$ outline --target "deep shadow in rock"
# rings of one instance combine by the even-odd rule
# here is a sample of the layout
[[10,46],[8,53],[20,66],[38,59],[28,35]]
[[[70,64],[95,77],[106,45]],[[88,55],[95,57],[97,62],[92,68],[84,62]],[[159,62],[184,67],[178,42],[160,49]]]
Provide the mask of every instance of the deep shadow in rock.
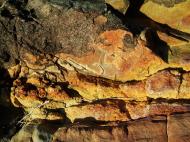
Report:
[[80,93],[75,90],[71,88],[69,88],[69,83],[67,82],[56,82],[55,85],[59,85],[62,89],[63,90],[71,97],[81,97],[81,98],[83,97],[79,94]]
[[149,100],[147,100],[149,104],[154,103],[160,104],[161,103],[175,104],[179,104],[184,105],[190,104],[190,100],[188,99],[169,99],[169,100],[164,98],[160,98],[156,99],[150,98],[148,97],[147,99]]
[[74,120],[74,124],[75,123],[78,125],[94,126],[95,126],[108,123],[110,122],[96,120],[94,117],[87,117],[85,118],[79,118]]
[[0,70],[0,76],[1,74],[0,83],[0,115],[1,113],[0,122],[0,139],[8,139],[14,135],[20,128],[21,127],[17,124],[19,120],[23,117],[23,111],[22,109],[18,109],[12,106],[10,99],[11,88],[12,84],[12,80],[10,77],[8,72],[5,68],[1,67]]
[[7,107],[0,105],[0,114],[2,114],[0,120],[0,140],[5,138],[9,139],[21,128],[19,124],[18,123],[19,120],[23,117],[23,113],[22,109],[18,109],[13,107]]
[[167,63],[168,63],[168,53],[169,55],[170,48],[167,43],[160,39],[156,31],[155,31],[151,29],[150,29],[146,31],[145,35],[147,42],[147,47],[153,51],[153,53],[160,57],[161,59]]

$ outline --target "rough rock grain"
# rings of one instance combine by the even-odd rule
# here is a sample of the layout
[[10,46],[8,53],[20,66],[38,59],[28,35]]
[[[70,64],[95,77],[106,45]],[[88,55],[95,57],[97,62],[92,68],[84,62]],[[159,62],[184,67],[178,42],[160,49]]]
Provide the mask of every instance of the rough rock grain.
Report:
[[[39,0],[32,0],[27,2],[25,1],[7,2],[0,10],[0,43],[1,47],[0,54],[0,73],[2,76],[0,79],[0,105],[8,107],[12,104],[19,109],[23,109],[26,114],[18,123],[24,123],[25,125],[18,134],[13,137],[12,141],[22,141],[22,136],[25,141],[32,140],[41,141],[40,136],[33,138],[36,133],[43,134],[34,128],[30,131],[26,128],[28,123],[43,120],[55,124],[59,122],[65,123],[63,127],[54,134],[54,141],[77,141],[75,140],[87,141],[174,141],[174,139],[185,141],[188,136],[188,113],[190,110],[189,98],[190,94],[190,45],[188,41],[188,18],[180,19],[179,17],[188,17],[188,1],[162,1],[154,0],[146,2],[132,1],[105,1],[114,7],[107,6],[102,0],[91,3],[85,0],[77,1],[67,1],[51,0],[47,1]],[[157,6],[154,10],[161,9],[156,14],[147,8]],[[127,11],[125,16],[112,9],[113,8],[122,12]],[[164,14],[169,15],[169,18],[164,17],[160,20],[160,14]],[[181,27],[176,27],[176,23],[181,24]],[[142,4],[139,12],[139,6],[137,2]],[[142,19],[137,16],[143,16],[147,20]],[[130,20],[134,20],[132,25],[130,25]],[[27,133],[25,138],[21,133]],[[187,132],[183,134],[180,129]],[[4,129],[0,129],[0,132],[4,132]],[[146,20],[150,22],[147,25]]]

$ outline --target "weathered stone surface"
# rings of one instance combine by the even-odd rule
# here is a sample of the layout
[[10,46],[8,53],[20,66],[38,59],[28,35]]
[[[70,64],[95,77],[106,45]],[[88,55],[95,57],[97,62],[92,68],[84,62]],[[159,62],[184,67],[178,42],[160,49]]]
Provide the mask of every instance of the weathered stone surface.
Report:
[[[125,82],[125,81],[136,80],[141,80],[159,71],[170,67],[173,68],[182,68],[185,70],[190,70],[189,60],[188,59],[189,51],[188,44],[179,47],[171,47],[171,51],[162,51],[167,52],[162,54],[168,54],[168,65],[155,53],[147,47],[144,42],[139,39],[137,41],[137,45],[133,48],[128,45],[123,43],[123,40],[128,40],[124,38],[133,38],[129,32],[119,29],[118,30],[106,31],[100,35],[100,39],[105,42],[94,46],[94,52],[80,58],[72,56],[67,54],[61,53],[57,55],[58,58],[65,59],[61,62],[66,62],[72,66],[78,71],[84,74],[89,74],[94,76],[98,76],[109,79],[114,80]],[[151,47],[154,48],[160,48],[158,47]],[[164,48],[169,48],[167,47],[161,47]]]
[[[1,9],[0,22],[0,43],[1,47],[0,54],[0,74],[6,75],[0,78],[0,104],[7,107],[10,100],[14,106],[25,110],[26,114],[19,122],[27,123],[39,119],[43,120],[63,121],[67,125],[71,123],[80,127],[63,128],[55,134],[54,140],[67,141],[74,141],[82,136],[84,141],[89,141],[89,139],[96,141],[167,141],[168,128],[173,127],[173,121],[170,127],[168,121],[172,117],[171,114],[180,113],[186,113],[190,111],[189,98],[190,79],[189,75],[190,67],[189,57],[190,53],[189,43],[177,37],[171,36],[167,31],[159,29],[159,24],[149,20],[158,26],[158,30],[150,25],[149,29],[146,29],[139,35],[130,28],[125,27],[123,16],[113,11],[100,10],[106,6],[104,2],[97,0],[93,4],[87,1],[52,1],[32,0],[27,3],[19,1],[9,2]],[[166,5],[163,9],[172,9],[188,3],[186,2],[172,1],[162,2]],[[108,1],[114,8],[123,12],[129,5],[123,5],[123,1],[118,1],[116,6],[114,1]],[[92,128],[92,126],[78,126],[81,124],[103,124]],[[137,30],[141,29],[141,22],[137,22]],[[146,2],[143,6],[154,3],[153,5],[157,4],[153,2]],[[31,139],[31,131],[29,135],[25,140]],[[120,2],[125,8],[120,9]],[[14,138],[16,142],[22,140],[21,139]],[[184,26],[181,30],[186,32]],[[132,12],[134,7],[129,7]],[[167,3],[171,3],[168,7]],[[138,10],[136,14],[140,14]]]
[[131,123],[131,125],[129,122],[128,129],[128,140],[129,142],[138,141],[136,142],[140,141],[144,142],[149,141],[159,142],[163,142],[167,141],[167,133],[166,118],[164,117],[158,117],[156,118],[150,119],[149,121],[145,120],[141,120],[136,122]]
[[127,111],[125,107],[125,103],[122,101],[103,101],[101,102],[97,102],[90,104],[85,104],[81,106],[75,106],[67,108],[65,110],[67,117],[73,122],[82,119],[94,119],[100,121],[128,121],[130,118]]
[[[189,74],[185,73],[184,75],[179,72],[175,70],[164,70],[166,71],[161,71],[151,76],[145,81],[130,82],[124,83],[111,81],[103,79],[99,79],[91,76],[87,77],[75,74],[71,71],[65,79],[69,81],[69,83],[62,83],[50,82],[50,80],[43,78],[36,74],[30,76],[24,80],[20,79],[14,81],[14,88],[12,88],[12,92],[11,99],[14,105],[18,107],[25,107],[28,112],[32,111],[31,116],[33,118],[40,118],[45,119],[50,118],[50,115],[52,115],[51,120],[55,115],[55,119],[59,119],[64,117],[64,113],[60,113],[60,118],[58,118],[56,113],[49,113],[49,117],[46,116],[50,110],[57,110],[62,109],[66,111],[66,115],[73,121],[78,118],[79,119],[90,117],[103,121],[110,121],[115,120],[115,116],[121,114],[127,118],[118,117],[116,120],[121,120],[119,121],[128,120],[128,111],[132,119],[136,119],[146,117],[152,115],[167,115],[174,112],[185,112],[189,111],[189,107],[181,105],[169,104],[158,104],[162,102],[156,102],[152,104],[149,104],[147,99],[166,99],[170,100],[175,99],[189,99],[186,97],[189,93],[188,78]],[[113,114],[108,117],[102,117],[100,118],[96,116],[96,112],[101,114],[108,113]],[[85,104],[83,101],[90,102]],[[110,99],[112,100],[110,105],[109,100]],[[175,100],[176,104],[179,101]],[[124,112],[121,110],[126,109]],[[113,112],[117,114],[114,115]],[[143,103],[137,102],[139,101]],[[185,76],[182,78],[180,77]]]
[[183,74],[182,78],[183,78],[180,88],[179,93],[180,91],[179,95],[179,99],[180,98],[188,99],[190,94],[190,82],[189,84],[190,80],[190,74],[188,73],[184,74]]
[[164,115],[166,116],[175,113],[180,113],[189,112],[190,110],[190,105],[188,104],[183,104],[183,105],[179,103],[167,103],[159,101],[157,102],[148,103],[146,102],[136,102],[130,103],[130,102],[126,104],[126,108],[128,111],[131,118],[132,119],[136,119],[143,118],[151,116],[160,115]]
[[126,123],[126,122],[119,124],[121,125],[108,123],[107,126],[99,125],[95,124],[91,125],[85,124],[86,125],[79,124],[81,123],[65,126],[59,125],[51,125],[53,124],[48,125],[44,123],[38,124],[33,124],[24,126],[11,140],[13,142],[19,142],[32,140],[33,141],[47,141],[60,142],[81,141],[86,142],[90,141],[95,142],[95,141],[108,142],[108,141],[115,142],[122,142],[126,141],[129,142],[140,141],[147,142],[145,141],[166,142],[185,142],[189,140],[189,112],[184,114],[177,114],[171,115],[167,117],[163,116],[150,117],[147,119],[143,119],[130,122]]
[[[176,5],[177,4],[184,2],[185,0],[148,0],[153,2],[154,2],[166,7],[172,7]],[[147,1],[149,1],[147,0],[145,0]]]
[[127,137],[127,132],[125,132],[125,128],[104,127],[86,128],[82,128],[78,127],[80,128],[75,128],[65,129],[63,128],[57,131],[54,136],[53,142],[58,142],[56,141],[64,142],[62,141],[68,142],[72,141],[85,142],[91,141],[93,142],[97,141],[106,142],[116,142],[121,141],[119,142],[124,142],[128,140]]
[[145,83],[144,81],[140,82],[136,81],[127,83],[123,83],[115,81],[109,80],[103,78],[99,78],[92,76],[87,76],[80,74],[73,73],[71,70],[70,73],[66,76],[66,80],[68,80],[71,88],[72,88],[79,92],[79,94],[85,99],[83,100],[88,100],[107,99],[111,98],[113,99],[115,98],[129,100],[134,100],[145,101],[147,97],[145,87]]
[[153,98],[169,98],[176,99],[179,93],[178,94],[180,83],[180,75],[178,75],[178,71],[176,76],[168,71],[161,71],[154,75],[149,78],[146,83],[146,88],[148,96],[148,97]]
[[113,5],[113,9],[114,8],[124,14],[125,14],[128,8],[130,3],[129,2],[128,0],[105,0],[105,2],[111,5],[112,7]]
[[53,142],[62,141],[68,142],[71,141],[81,141],[86,142],[90,141],[95,142],[95,141],[108,142],[122,142],[126,141],[129,142],[138,141],[142,141],[144,142],[150,140],[148,141],[162,142],[167,141],[167,135],[166,118],[162,117],[160,118],[156,118],[148,120],[142,120],[130,123],[129,124],[125,123],[121,126],[110,126],[104,127],[106,126],[92,127],[84,127],[62,128],[57,131],[54,135],[53,140]]
[[58,54],[57,57],[65,60],[68,64],[72,65],[75,69],[82,73],[103,77],[108,79],[121,81],[124,82],[130,80],[141,80],[147,78],[145,77],[169,66],[162,60],[158,57],[148,48],[144,45],[146,44],[139,40],[138,39],[137,44],[132,46],[134,47],[130,47],[127,43],[125,45],[125,40],[134,40],[132,36],[128,31],[119,29],[115,30],[107,31],[101,34],[99,38],[102,42],[94,46],[94,52],[90,53],[86,56],[80,57],[80,58],[70,55],[62,53]]
[[167,129],[168,133],[168,142],[185,142],[189,141],[190,135],[190,114],[188,113],[184,114],[178,114],[169,116],[168,119]]
[[[174,1],[170,1],[166,0],[162,1],[158,0],[158,1],[158,3],[152,2],[157,0],[153,0],[153,1],[148,1],[147,3],[143,4],[140,10],[149,17],[154,20],[160,23],[169,25],[169,26],[173,27],[173,28],[181,31],[190,33],[190,13],[189,11],[190,3],[188,0],[184,1],[177,1],[179,2]],[[164,5],[164,2],[166,6],[162,6]]]

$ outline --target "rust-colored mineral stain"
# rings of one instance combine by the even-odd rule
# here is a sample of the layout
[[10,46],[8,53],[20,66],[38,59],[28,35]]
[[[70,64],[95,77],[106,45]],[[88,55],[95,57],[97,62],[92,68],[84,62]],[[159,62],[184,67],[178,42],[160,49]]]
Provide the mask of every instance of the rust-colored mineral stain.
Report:
[[190,15],[189,15],[185,17],[181,20],[181,21],[184,26],[190,26]]
[[187,112],[190,110],[189,107],[183,106],[184,105],[172,104],[152,104],[150,107],[149,113],[151,114],[149,115],[167,115],[178,112],[178,113]]
[[126,31],[118,29],[119,30],[114,30],[106,31],[100,35],[100,39],[101,37],[104,41],[105,39],[105,42],[109,45],[122,47],[123,45],[123,39],[126,33]]
[[179,83],[176,77],[170,74],[169,72],[165,71],[160,73],[159,73],[150,80],[151,90],[155,91],[156,92],[160,92],[164,90],[172,89],[176,89],[177,88],[179,84],[177,83]]

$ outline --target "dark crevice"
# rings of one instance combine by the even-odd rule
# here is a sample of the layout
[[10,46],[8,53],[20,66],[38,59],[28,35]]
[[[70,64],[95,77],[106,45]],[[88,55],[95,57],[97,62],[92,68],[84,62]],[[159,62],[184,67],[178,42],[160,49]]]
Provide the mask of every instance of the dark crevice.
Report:
[[124,113],[128,115],[126,116],[130,119],[131,119],[130,115],[127,109],[126,108],[126,102],[124,100],[116,99],[106,98],[108,99],[101,99],[95,100],[91,102],[84,102],[80,104],[76,105],[72,105],[71,107],[80,107],[88,105],[93,105],[100,104],[105,107],[106,107],[110,105],[113,106],[117,106],[120,110],[121,113]]
[[178,104],[182,104],[180,105],[188,104],[186,105],[190,104],[190,99],[170,99],[160,98],[156,99],[148,97],[148,104],[152,104],[157,103],[158,104],[163,103],[174,104],[172,103],[176,104],[174,103]]
[[37,87],[34,85],[30,83],[26,83],[24,84],[26,91],[37,90]]
[[[67,94],[68,95],[72,98],[79,97],[77,98],[82,98],[82,96],[75,90],[71,88],[69,88],[69,83],[67,82],[51,82],[51,80],[48,80],[48,83],[45,84],[48,86],[54,87],[58,86],[61,87],[61,90],[65,91]],[[18,85],[23,85],[26,92],[27,91],[34,90],[38,90],[38,88],[34,85],[30,83],[27,83],[27,78],[24,77],[20,78],[21,84]],[[41,77],[40,80],[42,81]]]
[[9,3],[14,6],[18,9],[22,9],[25,8],[28,2],[28,0],[8,0]]
[[1,74],[0,81],[0,114],[2,114],[1,118],[0,119],[0,140],[1,138],[6,139],[4,138],[9,139],[20,129],[19,125],[17,125],[18,120],[23,117],[23,110],[21,109],[15,108],[11,103],[10,97],[11,89],[11,88],[13,84],[13,80],[10,76],[8,71],[5,68],[1,67],[0,68],[0,76]]
[[103,121],[97,120],[93,117],[87,117],[85,118],[79,118],[75,119],[73,123],[77,123],[79,126],[79,124],[82,125],[92,126],[101,125],[109,123],[108,121]]
[[10,58],[10,54],[8,53],[6,52],[8,51],[2,51],[2,54],[0,54],[0,60],[2,60],[4,62],[9,62]]
[[[36,23],[36,20],[33,20],[37,18],[36,14],[34,9],[27,9],[26,7],[28,3],[28,0],[10,0],[8,1],[10,5],[11,5],[17,9],[17,13],[16,14],[18,15],[14,15],[19,17],[24,20],[25,20],[25,22],[35,21]],[[10,13],[9,10],[8,12]]]
[[148,80],[146,79],[160,72],[165,71],[170,71],[175,70],[179,72],[180,73],[188,73],[188,71],[186,71],[182,68],[181,67],[177,68],[178,67],[174,68],[170,67],[169,68],[165,68],[154,73],[149,75],[150,76],[146,76],[146,78],[142,80],[129,80],[125,82],[114,80],[109,79],[98,76],[88,75],[83,74],[78,72],[77,74],[77,78],[81,81],[84,81],[98,85],[100,85],[106,87],[119,88],[119,86],[123,84],[130,85],[135,85],[139,83]]
[[117,10],[113,8],[110,4],[106,4],[107,6],[107,11],[109,11],[114,15],[119,18],[122,22],[124,25],[126,22],[125,15],[124,15]]
[[0,123],[0,141],[3,137],[3,139],[9,139],[17,133],[21,128],[18,124],[17,124],[19,120],[23,117],[24,114],[22,109],[20,109],[12,107],[7,107],[0,105],[0,113],[4,115],[1,116]]
[[161,40],[157,34],[157,32],[153,30],[149,29],[145,32],[145,36],[147,41],[147,47],[151,49],[153,52],[155,54],[161,58],[161,59],[167,63],[168,63],[168,56],[170,48],[167,44],[167,43]]
[[78,76],[79,80],[84,81],[91,83],[95,83],[94,84],[106,87],[119,88],[119,85],[123,84],[134,85],[140,82],[140,81],[144,81],[142,80],[131,80],[124,82],[119,81],[115,80],[113,80],[105,78],[99,76],[85,75],[81,73],[77,73],[77,78]]
[[82,98],[80,94],[75,90],[71,88],[69,88],[69,83],[67,82],[57,82],[53,85],[59,85],[62,89],[63,90],[71,97],[74,98],[74,97],[78,97]]
[[[50,114],[48,113],[53,113],[61,115],[63,118],[64,116],[64,121],[61,122],[63,124],[71,124],[71,123],[70,119],[66,116],[66,113],[64,109],[62,108],[58,109],[45,109],[47,113],[46,115]],[[59,122],[60,123],[60,121],[56,121]]]
[[9,10],[5,8],[6,9],[1,10],[1,16],[4,17],[11,19],[15,18],[14,17],[10,12]]

